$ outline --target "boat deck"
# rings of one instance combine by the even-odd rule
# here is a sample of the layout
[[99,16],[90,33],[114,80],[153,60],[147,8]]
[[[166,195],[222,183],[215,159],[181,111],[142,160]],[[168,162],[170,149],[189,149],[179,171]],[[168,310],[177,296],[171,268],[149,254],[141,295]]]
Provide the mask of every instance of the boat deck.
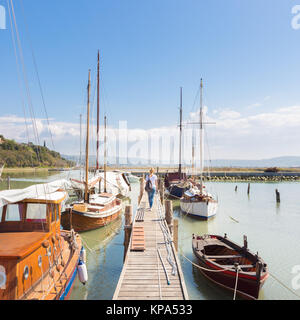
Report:
[[[168,253],[167,247],[165,244],[165,237],[160,222],[165,226],[168,233],[170,235],[165,219],[159,219],[158,206],[158,200],[154,202],[152,211],[149,210],[147,196],[145,193],[140,203],[140,208],[144,213],[144,219],[138,213],[133,223],[133,230],[127,254],[119,281],[112,300],[188,300],[188,295],[183,275],[178,257],[173,243],[169,247],[171,254],[171,260],[176,266],[176,274],[172,276],[172,265],[167,261]],[[165,272],[165,268],[169,279],[169,285]],[[160,254],[163,262],[162,264],[159,254]]]

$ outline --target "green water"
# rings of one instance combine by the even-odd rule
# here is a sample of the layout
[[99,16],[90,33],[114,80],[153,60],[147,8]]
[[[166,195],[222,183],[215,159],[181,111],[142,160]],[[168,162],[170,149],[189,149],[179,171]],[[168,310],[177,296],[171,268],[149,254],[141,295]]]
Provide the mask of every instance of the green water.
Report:
[[[241,244],[243,240],[243,235],[247,235],[249,249],[254,252],[258,252],[268,265],[270,273],[280,280],[283,285],[270,276],[267,280],[261,292],[259,299],[273,300],[300,299],[283,286],[287,286],[293,291],[292,282],[296,275],[292,273],[293,267],[300,265],[300,183],[296,182],[266,183],[252,183],[250,196],[247,195],[247,183],[212,182],[207,184],[208,189],[218,196],[219,206],[217,216],[208,222],[200,221],[185,215],[180,212],[178,200],[173,203],[174,207],[174,216],[179,219],[179,250],[189,259],[196,262],[192,252],[191,243],[192,234],[227,234],[230,239]],[[124,233],[123,228],[124,218],[122,215],[119,220],[101,229],[81,234],[87,253],[87,263],[89,280],[85,287],[76,279],[70,299],[75,300],[81,299],[96,300],[111,300],[115,290],[122,268],[124,251],[123,247]],[[203,277],[197,268],[180,255],[180,259],[190,299],[197,300],[226,299],[230,300],[233,298],[231,293],[214,285]],[[18,181],[10,181],[13,188],[23,188],[35,182],[50,181],[60,178],[76,177],[78,173],[63,172],[49,176],[41,175],[13,176]],[[123,207],[131,201],[135,211],[139,189],[139,184],[132,184],[130,199],[123,201]],[[278,189],[281,195],[281,203],[277,205],[275,199],[275,189]],[[4,180],[0,185],[1,190],[7,186]],[[295,292],[300,296],[300,289],[294,288]],[[234,192],[237,185],[238,191]]]

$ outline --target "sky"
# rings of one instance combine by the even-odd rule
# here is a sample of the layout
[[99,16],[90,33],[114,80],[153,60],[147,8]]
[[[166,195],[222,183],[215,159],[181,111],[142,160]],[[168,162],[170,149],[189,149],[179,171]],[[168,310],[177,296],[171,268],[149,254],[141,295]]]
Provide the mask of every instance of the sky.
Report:
[[[183,106],[184,122],[198,119],[200,102],[199,95],[200,77],[204,80],[203,100],[206,120],[215,124],[206,126],[207,142],[205,156],[214,159],[260,159],[281,156],[300,156],[300,92],[299,88],[300,20],[300,0],[163,0],[138,1],[134,0],[90,0],[86,1],[56,0],[13,0],[14,7],[26,73],[22,69],[19,47],[17,51],[19,59],[16,63],[10,23],[8,5],[12,0],[0,0],[0,6],[6,13],[5,29],[0,16],[0,134],[20,142],[30,141],[44,143],[64,154],[80,154],[80,113],[86,120],[86,109],[88,72],[91,68],[91,152],[95,153],[96,83],[97,51],[101,52],[101,81],[100,85],[101,125],[105,114],[108,118],[109,154],[114,155],[118,147],[123,150],[121,156],[162,159],[167,162],[178,159],[179,88],[183,86]],[[184,155],[188,163],[191,159],[191,128],[186,124]],[[155,143],[149,148],[149,141],[158,137],[163,143]],[[36,135],[31,120],[34,114]],[[42,88],[44,106],[39,85],[39,80]],[[127,131],[123,133],[125,120]]]

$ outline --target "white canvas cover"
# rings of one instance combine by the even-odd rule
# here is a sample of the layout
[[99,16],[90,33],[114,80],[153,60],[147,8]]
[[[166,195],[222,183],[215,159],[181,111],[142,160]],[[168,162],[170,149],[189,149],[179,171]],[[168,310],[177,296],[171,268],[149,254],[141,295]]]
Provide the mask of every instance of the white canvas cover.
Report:
[[[122,173],[118,172],[107,172],[106,175],[106,182],[107,192],[112,194],[115,195],[121,195],[125,197],[129,195],[130,188],[123,178]],[[101,192],[103,192],[104,188],[104,172],[101,172],[96,176],[100,176],[102,178],[100,183]],[[98,188],[99,184],[96,184],[95,187]]]
[[6,190],[0,192],[0,208],[8,204],[16,203],[28,199],[51,200],[55,200],[60,199],[62,194],[60,192],[56,192],[60,189],[66,190],[71,187],[70,182],[64,179],[60,180],[57,180],[46,184],[42,184],[34,185],[24,189]]
[[[116,196],[119,195],[126,196],[124,197],[128,196],[130,189],[123,177],[121,172],[107,172],[106,175],[106,181],[107,193],[110,193]],[[89,185],[93,185],[97,191],[98,193],[99,191],[99,184],[98,180],[100,177],[100,188],[102,193],[104,190],[104,172],[98,172],[95,177],[91,178],[89,178]],[[73,188],[78,189],[84,190],[85,188],[85,184],[74,179],[71,179],[71,183],[73,187]]]

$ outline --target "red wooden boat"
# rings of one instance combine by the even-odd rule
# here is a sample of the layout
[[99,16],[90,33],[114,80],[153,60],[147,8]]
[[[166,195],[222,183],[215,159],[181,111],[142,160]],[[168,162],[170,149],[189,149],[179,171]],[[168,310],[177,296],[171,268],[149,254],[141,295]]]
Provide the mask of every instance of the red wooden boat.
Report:
[[[263,260],[256,254],[251,253],[248,249],[246,236],[244,238],[244,246],[242,247],[228,239],[226,233],[224,237],[215,235],[193,236],[192,246],[194,253],[198,259],[201,273],[210,280],[219,285],[234,292],[237,287],[236,294],[247,299],[258,299],[260,290],[264,283],[268,277],[268,273],[267,266]],[[237,273],[237,267],[239,271]]]
[[[22,199],[22,190],[8,190],[0,192],[0,300],[64,300],[69,298],[79,266],[82,245],[80,236],[73,231],[62,231],[60,227],[61,209],[61,204],[67,196],[66,192],[58,190],[54,193]],[[31,193],[35,190],[34,186],[23,190]],[[36,189],[42,190],[40,184]],[[16,201],[6,200],[16,198]]]

